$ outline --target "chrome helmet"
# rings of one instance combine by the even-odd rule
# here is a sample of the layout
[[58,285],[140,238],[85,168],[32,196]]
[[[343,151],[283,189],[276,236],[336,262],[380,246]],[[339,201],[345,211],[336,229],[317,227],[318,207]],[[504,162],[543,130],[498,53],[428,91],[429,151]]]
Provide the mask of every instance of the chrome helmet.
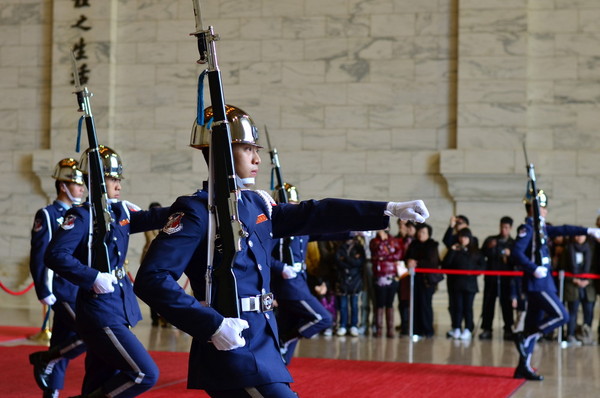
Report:
[[[258,129],[250,116],[246,112],[239,108],[231,105],[225,105],[227,121],[229,122],[232,143],[243,143],[253,145],[262,148],[258,143]],[[204,115],[205,125],[198,125],[196,118],[194,121],[190,142],[190,146],[199,149],[209,147],[209,137],[214,119],[212,105],[204,109]]]
[[[290,202],[299,202],[299,194],[297,189],[295,186],[288,183],[284,183],[284,189],[289,203]],[[281,186],[277,185],[272,193],[273,198],[278,202],[280,201],[280,196]]]
[[[543,190],[539,189],[537,191],[537,197],[540,207],[544,208],[548,205],[548,200],[547,196]],[[531,205],[533,200],[533,191],[532,189],[528,187],[528,188],[525,195],[523,199],[523,203],[526,205]]]
[[79,167],[79,163],[75,160],[71,158],[66,158],[59,161],[55,167],[52,177],[53,178],[58,181],[71,182],[82,185],[84,183],[83,178],[83,174]]
[[[121,158],[115,151],[108,147],[103,145],[99,145],[98,150],[103,166],[105,177],[111,177],[117,179],[123,179],[123,168]],[[92,150],[94,148],[88,148],[83,154],[80,160],[80,169],[84,174],[88,174],[88,155]]]

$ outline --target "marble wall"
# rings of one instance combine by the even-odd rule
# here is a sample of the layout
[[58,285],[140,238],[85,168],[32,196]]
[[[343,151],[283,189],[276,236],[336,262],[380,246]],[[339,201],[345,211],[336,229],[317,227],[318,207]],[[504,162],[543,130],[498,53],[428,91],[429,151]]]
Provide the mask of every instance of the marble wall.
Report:
[[[522,145],[525,141],[531,161],[535,163],[540,185],[551,195],[550,221],[592,225],[599,207],[600,187],[598,174],[600,135],[594,123],[599,100],[600,62],[599,2],[592,0],[233,0],[201,1],[204,23],[212,25],[221,38],[217,47],[226,101],[250,112],[261,131],[267,125],[272,143],[278,148],[285,178],[298,186],[304,198],[342,197],[381,200],[425,199],[431,211],[435,239],[441,239],[449,217],[456,212],[470,216],[475,234],[481,237],[497,232],[497,220],[506,213],[519,221],[524,214],[520,202],[526,183]],[[78,61],[86,64],[99,140],[121,153],[125,164],[124,197],[144,207],[157,200],[167,205],[179,195],[194,191],[207,174],[201,154],[187,146],[197,101],[198,57],[191,0],[1,0],[0,5],[0,135],[0,212],[5,219],[0,228],[0,281],[16,290],[28,285],[29,232],[35,210],[53,200],[52,168],[60,158],[75,154],[78,115],[71,80],[69,50],[84,40],[87,58]],[[269,156],[265,149],[258,188],[270,189]],[[129,257],[132,268],[137,268],[143,237],[132,237]],[[19,306],[23,299],[10,296],[8,301]]]

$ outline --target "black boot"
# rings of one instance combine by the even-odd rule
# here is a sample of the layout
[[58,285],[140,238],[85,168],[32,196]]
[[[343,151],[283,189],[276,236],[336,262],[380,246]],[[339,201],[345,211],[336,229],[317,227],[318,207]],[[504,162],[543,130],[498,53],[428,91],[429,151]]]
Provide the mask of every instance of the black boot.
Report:
[[516,347],[518,352],[521,359],[522,359],[528,356],[527,355],[524,343],[525,338],[522,332],[517,332],[519,333],[514,333],[513,338]]
[[47,389],[45,390],[44,390],[42,398],[58,398],[59,396],[59,390]]
[[527,365],[527,360],[521,358],[517,367],[514,373],[513,378],[518,379],[525,379],[530,380],[539,381],[543,380],[543,376],[536,373],[532,368]]
[[60,358],[60,353],[58,349],[53,348],[47,351],[41,351],[35,352],[29,355],[29,361],[33,366],[33,374],[36,382],[40,389],[44,390],[48,390],[48,378],[52,371],[54,363]]

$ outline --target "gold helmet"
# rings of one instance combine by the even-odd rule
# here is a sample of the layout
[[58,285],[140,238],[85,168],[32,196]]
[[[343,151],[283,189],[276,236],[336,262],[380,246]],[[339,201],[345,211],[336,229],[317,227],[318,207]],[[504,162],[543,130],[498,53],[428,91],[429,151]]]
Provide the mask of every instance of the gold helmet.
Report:
[[[226,115],[230,127],[231,139],[232,143],[243,143],[253,145],[262,148],[258,143],[258,130],[253,120],[246,112],[239,108],[231,105],[225,105]],[[204,125],[198,125],[196,118],[194,121],[190,142],[190,146],[199,149],[209,147],[209,136],[214,118],[212,105],[204,109]]]
[[[117,179],[123,179],[123,168],[121,158],[115,151],[108,147],[103,145],[99,145],[98,149],[103,167],[105,177],[111,177]],[[80,160],[80,169],[84,174],[88,174],[88,154],[91,152],[92,148],[88,148],[83,154]]]
[[66,158],[59,161],[56,166],[52,176],[57,181],[71,182],[82,185],[84,183],[83,179],[83,175],[82,171],[78,168],[79,165],[77,161],[71,158]]
[[[538,202],[540,207],[544,208],[548,205],[548,200],[547,196],[543,190],[539,189],[537,192],[537,196]],[[523,199],[523,203],[526,205],[531,205],[533,200],[533,191],[532,189],[528,188],[525,195]]]
[[[299,194],[297,189],[295,186],[288,183],[284,183],[284,188],[287,198],[288,202],[299,202]],[[277,185],[279,186],[276,186],[272,194],[272,195],[277,202],[280,202],[280,196],[281,186]]]

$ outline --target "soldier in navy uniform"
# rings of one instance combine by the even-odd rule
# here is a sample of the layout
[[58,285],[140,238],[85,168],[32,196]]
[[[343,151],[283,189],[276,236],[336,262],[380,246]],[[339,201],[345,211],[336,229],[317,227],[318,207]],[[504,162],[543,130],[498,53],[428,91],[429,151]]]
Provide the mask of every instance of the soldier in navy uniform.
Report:
[[[134,397],[151,388],[158,378],[158,368],[142,344],[130,330],[141,318],[140,309],[130,281],[123,267],[128,248],[129,234],[160,228],[166,221],[168,210],[164,208],[145,211],[126,201],[120,201],[121,180],[123,176],[120,156],[107,146],[99,146],[98,150],[102,161],[112,221],[106,238],[111,272],[100,272],[91,266],[88,245],[90,230],[90,205],[75,206],[65,214],[65,219],[50,243],[45,256],[46,264],[58,274],[78,286],[76,317],[77,330],[87,346],[87,354],[85,364],[85,375],[82,388],[82,397],[98,398],[103,397]],[[87,174],[89,148],[83,155],[80,162],[82,171]]]
[[[59,396],[59,391],[63,389],[65,374],[69,361],[85,351],[85,346],[75,331],[75,302],[77,287],[47,268],[44,259],[44,254],[53,235],[62,223],[66,212],[74,205],[81,203],[85,190],[82,172],[78,169],[78,162],[70,157],[58,161],[52,176],[55,180],[55,187],[57,196],[53,203],[37,211],[31,234],[30,269],[38,299],[44,304],[51,306],[54,312],[53,324],[49,350],[35,352],[30,355],[30,361],[34,366],[34,377],[38,385],[43,391],[43,397],[55,398]],[[57,352],[63,347],[62,359],[54,361],[50,364],[52,357],[57,357]]]
[[[346,240],[350,233],[333,234],[293,236],[279,239],[273,251],[272,272],[272,279],[271,286],[278,305],[276,315],[282,354],[287,365],[289,365],[294,354],[295,348],[300,338],[309,338],[332,326],[333,319],[330,313],[311,292],[307,284],[306,261],[306,254],[309,241],[326,240]],[[284,188],[290,204],[299,204],[299,194],[297,188],[293,185],[285,183]],[[277,199],[278,186],[272,196]]]
[[[238,202],[240,221],[245,232],[232,269],[237,281],[238,297],[241,310],[240,318],[224,317],[206,303],[206,273],[208,234],[207,186],[191,195],[180,197],[171,207],[171,217],[152,244],[137,274],[135,288],[137,294],[175,326],[194,337],[189,358],[188,389],[205,389],[211,397],[297,397],[289,386],[292,379],[280,354],[277,324],[272,312],[270,281],[273,249],[280,237],[359,230],[381,229],[388,224],[390,215],[422,221],[429,215],[423,201],[396,203],[356,201],[333,199],[318,201],[304,201],[297,204],[276,204],[267,192],[244,189],[253,185],[260,163],[257,129],[253,121],[243,110],[227,105],[226,111],[231,133],[236,176],[240,189]],[[194,129],[191,146],[203,149],[203,155],[208,158],[209,128],[205,124],[202,129]],[[195,296],[189,296],[176,282],[184,271],[189,278]],[[205,120],[211,121],[212,109],[205,109]],[[219,256],[215,255],[215,268],[219,266]]]
[[[520,356],[518,365],[514,373],[514,378],[524,378],[530,380],[543,380],[543,376],[536,373],[531,366],[531,357],[534,350],[536,341],[542,336],[567,323],[569,315],[557,294],[557,289],[551,274],[552,270],[547,242],[544,238],[541,248],[541,264],[535,263],[535,224],[533,218],[533,191],[529,189],[524,199],[527,216],[525,223],[519,226],[512,254],[515,266],[523,270],[523,289],[527,298],[527,303],[524,330],[515,334],[515,343]],[[569,225],[556,226],[546,225],[544,221],[547,215],[547,197],[541,189],[536,193],[540,207],[540,220],[544,234],[547,238],[551,239],[556,236],[591,235],[595,237],[600,237],[600,228],[586,228]]]

